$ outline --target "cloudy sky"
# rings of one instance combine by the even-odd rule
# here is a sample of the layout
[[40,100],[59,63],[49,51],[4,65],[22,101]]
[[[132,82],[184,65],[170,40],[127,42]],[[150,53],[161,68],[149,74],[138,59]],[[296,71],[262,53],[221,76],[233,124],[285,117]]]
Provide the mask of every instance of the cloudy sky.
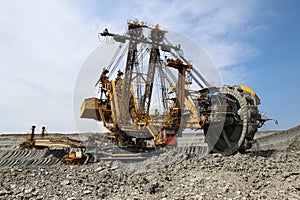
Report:
[[263,129],[286,129],[300,124],[300,94],[299,90],[300,80],[299,76],[300,62],[300,28],[299,24],[300,16],[300,2],[296,0],[260,1],[216,1],[178,1],[161,1],[157,0],[147,1],[136,0],[128,1],[88,1],[18,1],[0,1],[0,97],[0,133],[17,132],[27,132],[31,124],[42,125],[47,125],[50,132],[73,132],[77,130],[73,115],[73,94],[75,85],[81,69],[86,60],[100,44],[96,35],[106,27],[115,32],[124,33],[127,20],[138,19],[154,25],[159,24],[166,29],[177,31],[195,40],[208,54],[220,72],[224,83],[229,84],[246,84],[253,88],[258,94],[262,100],[261,111],[268,114],[268,116],[279,120],[278,127],[269,122]]

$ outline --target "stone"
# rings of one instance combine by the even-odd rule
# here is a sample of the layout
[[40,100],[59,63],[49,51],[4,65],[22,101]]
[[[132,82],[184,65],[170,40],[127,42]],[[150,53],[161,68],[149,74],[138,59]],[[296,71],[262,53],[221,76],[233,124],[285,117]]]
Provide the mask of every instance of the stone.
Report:
[[96,172],[98,172],[104,170],[104,168],[100,166],[101,167],[96,168],[95,171]]
[[24,190],[25,195],[26,194],[30,194],[33,190],[32,188],[28,188]]
[[7,194],[11,194],[14,192],[7,190],[0,190],[0,196],[9,195]]
[[93,192],[90,190],[84,190],[83,193],[85,194],[89,194]]
[[64,185],[70,185],[70,181],[68,180],[64,180],[59,184]]

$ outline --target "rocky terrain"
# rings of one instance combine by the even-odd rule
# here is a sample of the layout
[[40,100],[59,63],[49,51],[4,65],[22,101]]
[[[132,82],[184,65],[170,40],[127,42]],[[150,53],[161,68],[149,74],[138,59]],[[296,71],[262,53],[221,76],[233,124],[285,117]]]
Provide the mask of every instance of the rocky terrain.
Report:
[[300,199],[300,126],[286,131],[260,133],[257,137],[257,142],[249,152],[226,157],[216,154],[210,154],[201,158],[183,154],[179,154],[175,151],[170,151],[141,162],[129,163],[122,163],[118,161],[109,161],[79,166],[68,166],[59,164],[48,166],[26,166],[0,167],[0,199],[108,199]]

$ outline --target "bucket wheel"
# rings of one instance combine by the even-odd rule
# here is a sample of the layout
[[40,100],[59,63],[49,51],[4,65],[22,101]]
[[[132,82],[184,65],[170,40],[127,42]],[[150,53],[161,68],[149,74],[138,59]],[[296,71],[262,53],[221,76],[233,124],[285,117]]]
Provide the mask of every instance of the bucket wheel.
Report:
[[220,124],[218,125],[211,125],[219,128],[205,129],[206,141],[210,146],[212,150],[211,151],[216,153],[220,153],[224,155],[230,155],[234,154],[240,150],[242,151],[249,147],[248,142],[252,140],[255,132],[257,131],[257,126],[255,122],[258,114],[258,110],[254,100],[249,92],[243,90],[238,86],[230,87],[224,86],[221,91],[225,98],[225,105],[226,111],[224,116],[225,118],[223,127],[220,128]]

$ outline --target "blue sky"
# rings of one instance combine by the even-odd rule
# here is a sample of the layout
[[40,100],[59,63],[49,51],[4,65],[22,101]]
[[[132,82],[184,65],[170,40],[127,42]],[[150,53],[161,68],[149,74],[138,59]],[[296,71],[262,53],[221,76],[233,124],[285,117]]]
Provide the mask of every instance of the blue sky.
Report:
[[113,1],[29,1],[0,1],[0,85],[1,98],[0,103],[0,132],[27,132],[32,123],[48,126],[49,131],[72,132],[77,129],[73,118],[73,94],[75,82],[81,67],[85,60],[96,47],[100,45],[96,34],[108,26],[112,31],[123,33],[125,29],[125,23],[130,19],[138,19],[154,25],[158,24],[167,29],[177,31],[192,38],[205,49],[221,73],[224,83],[231,84],[245,84],[253,88],[258,94],[262,101],[260,110],[267,113],[270,118],[279,119],[279,125],[275,126],[271,121],[262,129],[286,129],[300,124],[299,112],[300,92],[299,94],[300,41],[299,37],[300,33],[300,2],[296,0],[260,1],[189,1],[185,4],[180,1],[161,1],[157,0],[149,1],[121,1],[117,3]]
[[[300,100],[299,86],[300,84],[299,74],[300,70],[299,65],[300,67],[300,27],[299,23],[300,15],[300,1],[264,1],[265,5],[265,12],[270,14],[265,18],[261,19],[265,27],[263,31],[254,38],[250,40],[253,46],[261,52],[251,60],[244,63],[248,70],[255,69],[256,74],[248,84],[254,88],[260,96],[262,100],[261,110],[262,110],[268,113],[269,117],[279,119],[279,124],[278,128],[285,129],[300,124],[299,112],[300,108],[299,104]],[[264,128],[276,128],[276,126],[272,126],[272,123],[268,123]]]

